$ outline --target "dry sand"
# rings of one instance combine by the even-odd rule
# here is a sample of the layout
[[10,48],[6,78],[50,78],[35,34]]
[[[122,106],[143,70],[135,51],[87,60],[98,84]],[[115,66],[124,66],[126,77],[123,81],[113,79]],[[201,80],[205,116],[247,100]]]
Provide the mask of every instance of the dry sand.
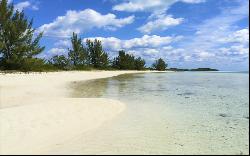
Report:
[[97,128],[120,113],[125,109],[125,105],[118,101],[108,99],[88,98],[69,98],[70,89],[69,86],[70,82],[102,78],[105,78],[127,73],[134,73],[137,71],[102,71],[80,72],[64,72],[42,73],[34,73],[26,74],[22,73],[10,74],[0,74],[0,154],[35,154],[46,153],[46,151],[52,151],[55,147],[68,140],[74,138],[83,133]]

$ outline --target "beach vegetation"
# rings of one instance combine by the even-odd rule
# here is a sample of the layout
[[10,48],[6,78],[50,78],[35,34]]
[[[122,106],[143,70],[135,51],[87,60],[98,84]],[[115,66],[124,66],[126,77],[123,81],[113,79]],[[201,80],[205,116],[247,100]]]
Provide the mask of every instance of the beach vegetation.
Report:
[[166,70],[168,65],[167,64],[161,57],[160,59],[156,60],[155,63],[154,62],[152,66],[154,70],[163,71],[165,71]]
[[68,59],[66,62],[66,57],[62,56],[61,57],[66,64],[67,61],[66,67],[69,63],[74,67],[88,65],[89,61],[88,60],[88,53],[85,47],[83,46],[81,38],[75,33],[74,32],[71,38],[71,42],[72,48],[70,49],[68,49]]
[[102,45],[101,41],[100,41],[96,39],[94,41],[88,40],[86,41],[87,49],[89,56],[89,65],[95,68],[100,69],[107,69],[110,63],[108,53],[105,52],[102,46]]
[[58,69],[63,70],[68,70],[69,68],[69,60],[66,56],[62,55],[56,55],[52,57],[48,62],[48,64],[52,65]]
[[33,24],[33,20],[28,20],[23,11],[15,10],[13,4],[8,4],[7,0],[1,0],[0,3],[0,65],[2,70],[32,70],[42,68],[44,64],[44,59],[34,58],[43,51],[45,47],[39,45],[39,42],[42,37],[42,33],[35,34],[35,30],[32,26]]
[[125,51],[121,50],[120,52],[119,50],[119,55],[116,57],[114,59],[112,63],[113,68],[121,70],[144,70],[145,68],[145,60],[144,60],[140,57],[136,58],[135,56],[131,54],[127,54]]

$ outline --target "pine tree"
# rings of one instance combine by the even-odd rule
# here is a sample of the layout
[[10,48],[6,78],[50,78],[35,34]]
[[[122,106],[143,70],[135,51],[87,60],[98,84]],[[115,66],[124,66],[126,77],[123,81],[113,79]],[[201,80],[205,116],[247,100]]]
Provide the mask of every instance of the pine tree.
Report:
[[137,58],[136,59],[133,55],[129,54],[126,54],[126,52],[122,50],[120,52],[119,50],[119,55],[115,58],[114,59],[112,64],[113,68],[123,70],[143,70],[145,67],[145,62],[141,57]]
[[138,58],[136,58],[135,61],[135,69],[138,70],[144,70],[145,68],[145,60],[144,60],[140,57]]
[[154,64],[152,65],[153,67],[153,69],[160,71],[165,71],[168,65],[167,66],[167,62],[166,64],[165,61],[161,58],[157,60],[156,60]]
[[35,59],[34,57],[42,52],[45,49],[38,44],[42,36],[42,32],[35,36],[35,29],[32,28],[33,20],[29,21],[26,17],[23,11],[20,12],[14,9],[13,4],[8,5],[7,0],[1,0],[0,3],[0,64],[3,69],[8,70],[30,70],[31,66],[39,64],[38,62],[43,63],[43,60]]
[[90,64],[95,68],[101,69],[105,69],[107,68],[109,64],[109,60],[108,55],[103,49],[101,41],[97,40],[96,38],[94,41],[88,40],[86,42],[87,47],[89,55]]
[[73,34],[73,35],[71,39],[72,47],[72,49],[69,49],[69,54],[68,52],[69,58],[69,59],[75,68],[76,67],[82,65],[87,65],[88,61],[88,56],[87,52],[82,43],[82,42],[81,38],[78,38],[78,35],[74,33]]
[[59,69],[65,70],[68,69],[69,63],[68,57],[67,59],[64,55],[57,55],[53,56],[49,61],[49,65],[50,64],[54,66]]

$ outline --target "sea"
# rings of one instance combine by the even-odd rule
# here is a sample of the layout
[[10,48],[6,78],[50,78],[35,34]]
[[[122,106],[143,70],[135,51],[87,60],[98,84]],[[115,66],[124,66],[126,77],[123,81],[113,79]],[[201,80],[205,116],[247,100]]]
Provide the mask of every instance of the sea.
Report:
[[80,146],[70,148],[70,145],[65,145],[69,149],[69,153],[102,154],[249,154],[249,72],[172,72],[164,73],[153,73],[127,74],[109,78],[78,82],[74,86],[73,97],[90,98],[106,98],[122,101],[126,106],[126,110],[119,115],[96,130],[91,132],[85,136],[74,140]]

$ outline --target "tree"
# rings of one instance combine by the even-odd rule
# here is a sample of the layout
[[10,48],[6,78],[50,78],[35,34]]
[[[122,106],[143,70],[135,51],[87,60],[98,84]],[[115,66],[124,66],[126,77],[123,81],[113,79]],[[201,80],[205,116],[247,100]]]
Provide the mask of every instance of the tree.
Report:
[[73,33],[73,36],[71,37],[72,49],[69,49],[69,54],[68,52],[69,59],[73,65],[75,67],[81,65],[87,65],[88,61],[88,56],[87,52],[82,43],[82,42],[81,38],[78,38],[77,34]]
[[114,58],[112,66],[117,69],[124,70],[143,70],[145,67],[145,62],[141,57],[137,58],[136,59],[133,55],[129,54],[126,54],[126,52],[122,50],[120,52],[119,50],[119,55],[115,58]]
[[100,41],[96,39],[94,41],[88,40],[86,41],[87,49],[87,50],[89,54],[90,66],[91,64],[94,68],[103,69],[107,68],[109,64],[109,60],[108,55],[103,49],[101,41]]
[[54,56],[50,59],[49,64],[51,64],[57,68],[60,69],[66,70],[68,68],[69,64],[69,62],[68,58],[67,58],[63,55],[56,55]]
[[113,62],[113,67],[121,70],[130,70],[134,69],[134,56],[128,54],[127,55],[125,51],[121,50],[120,52],[119,50],[119,54],[118,57],[115,58]]
[[154,64],[152,65],[153,67],[153,69],[160,71],[165,71],[167,67],[167,65],[163,59],[161,58],[157,60],[156,60]]
[[136,58],[135,61],[135,69],[138,70],[144,70],[145,68],[145,60],[144,60],[140,57],[138,58]]
[[101,67],[98,68],[105,69],[110,65],[110,61],[109,58],[108,53],[104,52],[101,56],[100,59],[100,63]]
[[30,66],[36,65],[35,60],[39,60],[41,66],[42,60],[34,59],[34,57],[42,52],[45,49],[38,44],[42,36],[42,33],[39,33],[35,38],[35,29],[32,28],[33,20],[29,21],[25,16],[23,11],[21,12],[14,10],[13,4],[8,5],[7,0],[1,0],[0,3],[0,64],[4,70],[21,70],[25,67],[27,71]]

